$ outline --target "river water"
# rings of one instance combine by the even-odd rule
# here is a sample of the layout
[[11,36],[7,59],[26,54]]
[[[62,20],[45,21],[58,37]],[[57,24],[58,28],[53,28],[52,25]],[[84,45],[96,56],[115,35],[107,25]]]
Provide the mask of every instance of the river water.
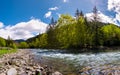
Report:
[[65,51],[61,50],[56,50],[40,49],[34,49],[30,50],[33,51],[33,55],[34,53],[37,61],[38,59],[40,63],[46,64],[50,66],[54,67],[54,69],[58,70],[65,73],[76,72],[78,72],[76,71],[86,66],[97,66],[109,64],[110,65],[120,65],[120,51],[112,52],[107,52],[91,53],[92,52],[86,53],[71,53],[64,50]]

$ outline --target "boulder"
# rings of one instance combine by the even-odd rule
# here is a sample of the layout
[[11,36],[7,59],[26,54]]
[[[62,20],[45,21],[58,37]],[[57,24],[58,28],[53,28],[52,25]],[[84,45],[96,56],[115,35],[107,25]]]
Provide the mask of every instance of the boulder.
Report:
[[53,75],[63,75],[59,72],[57,71],[53,73],[51,74]]
[[7,75],[17,75],[17,70],[15,68],[11,68],[7,71]]

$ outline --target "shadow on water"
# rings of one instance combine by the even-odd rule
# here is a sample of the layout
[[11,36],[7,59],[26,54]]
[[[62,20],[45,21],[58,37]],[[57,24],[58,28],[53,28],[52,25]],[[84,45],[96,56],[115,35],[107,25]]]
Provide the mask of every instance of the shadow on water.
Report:
[[83,53],[91,53],[96,54],[100,53],[113,52],[117,52],[118,51],[119,53],[120,49],[120,48],[116,47],[109,48],[105,47],[106,48],[102,47],[99,47],[95,48],[83,48],[75,49],[71,49],[63,50],[64,52],[76,54]]

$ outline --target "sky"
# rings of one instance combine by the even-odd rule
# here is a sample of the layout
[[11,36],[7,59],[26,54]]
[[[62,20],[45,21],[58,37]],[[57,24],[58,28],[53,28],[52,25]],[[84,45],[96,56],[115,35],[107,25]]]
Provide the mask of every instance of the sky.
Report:
[[73,16],[75,16],[75,12],[77,8],[78,9],[84,13],[86,17],[91,18],[92,12],[93,7],[96,6],[99,12],[99,16],[102,18],[101,21],[102,22],[108,23],[113,23],[117,25],[120,25],[120,0],[0,0],[0,37],[7,39],[8,36],[10,36],[13,40],[18,39],[27,39],[34,36],[45,32],[46,30],[46,28],[50,22],[50,20],[53,16],[56,21],[60,16],[62,14],[69,14]]

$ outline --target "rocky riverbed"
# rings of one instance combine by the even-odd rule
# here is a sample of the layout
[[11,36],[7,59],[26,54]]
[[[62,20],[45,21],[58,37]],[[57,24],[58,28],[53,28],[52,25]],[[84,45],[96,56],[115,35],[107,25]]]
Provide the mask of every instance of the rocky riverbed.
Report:
[[120,65],[105,65],[101,66],[97,66],[93,67],[88,66],[79,71],[80,75],[120,75]]
[[[2,55],[4,56],[0,58],[0,75],[120,75],[120,65],[118,64],[111,65],[111,64],[95,66],[88,66],[83,68],[76,73],[69,73],[65,74],[63,73],[64,74],[60,73],[61,72],[63,71],[58,70],[60,71],[60,72],[57,71],[56,70],[53,66],[54,61],[53,63],[49,63],[47,65],[43,62],[44,60],[44,58],[40,57],[38,57],[42,59],[41,62],[36,62],[39,60],[36,60],[34,54],[32,54],[32,52],[28,50],[18,50],[18,52],[10,54],[8,54]],[[55,66],[60,68],[60,66],[64,68],[61,69],[67,68],[66,67],[65,65],[63,66],[62,65],[58,60],[59,64],[58,66]],[[45,65],[41,65],[41,63],[43,64]],[[72,69],[72,68],[73,67],[69,68]],[[49,62],[49,60],[47,61]]]
[[57,71],[53,71],[52,68],[51,68],[48,66],[47,65],[43,66],[42,66],[38,63],[34,62],[34,56],[30,51],[26,50],[18,50],[18,52],[10,54],[6,54],[1,58],[0,59],[0,75],[62,75],[61,73]]

